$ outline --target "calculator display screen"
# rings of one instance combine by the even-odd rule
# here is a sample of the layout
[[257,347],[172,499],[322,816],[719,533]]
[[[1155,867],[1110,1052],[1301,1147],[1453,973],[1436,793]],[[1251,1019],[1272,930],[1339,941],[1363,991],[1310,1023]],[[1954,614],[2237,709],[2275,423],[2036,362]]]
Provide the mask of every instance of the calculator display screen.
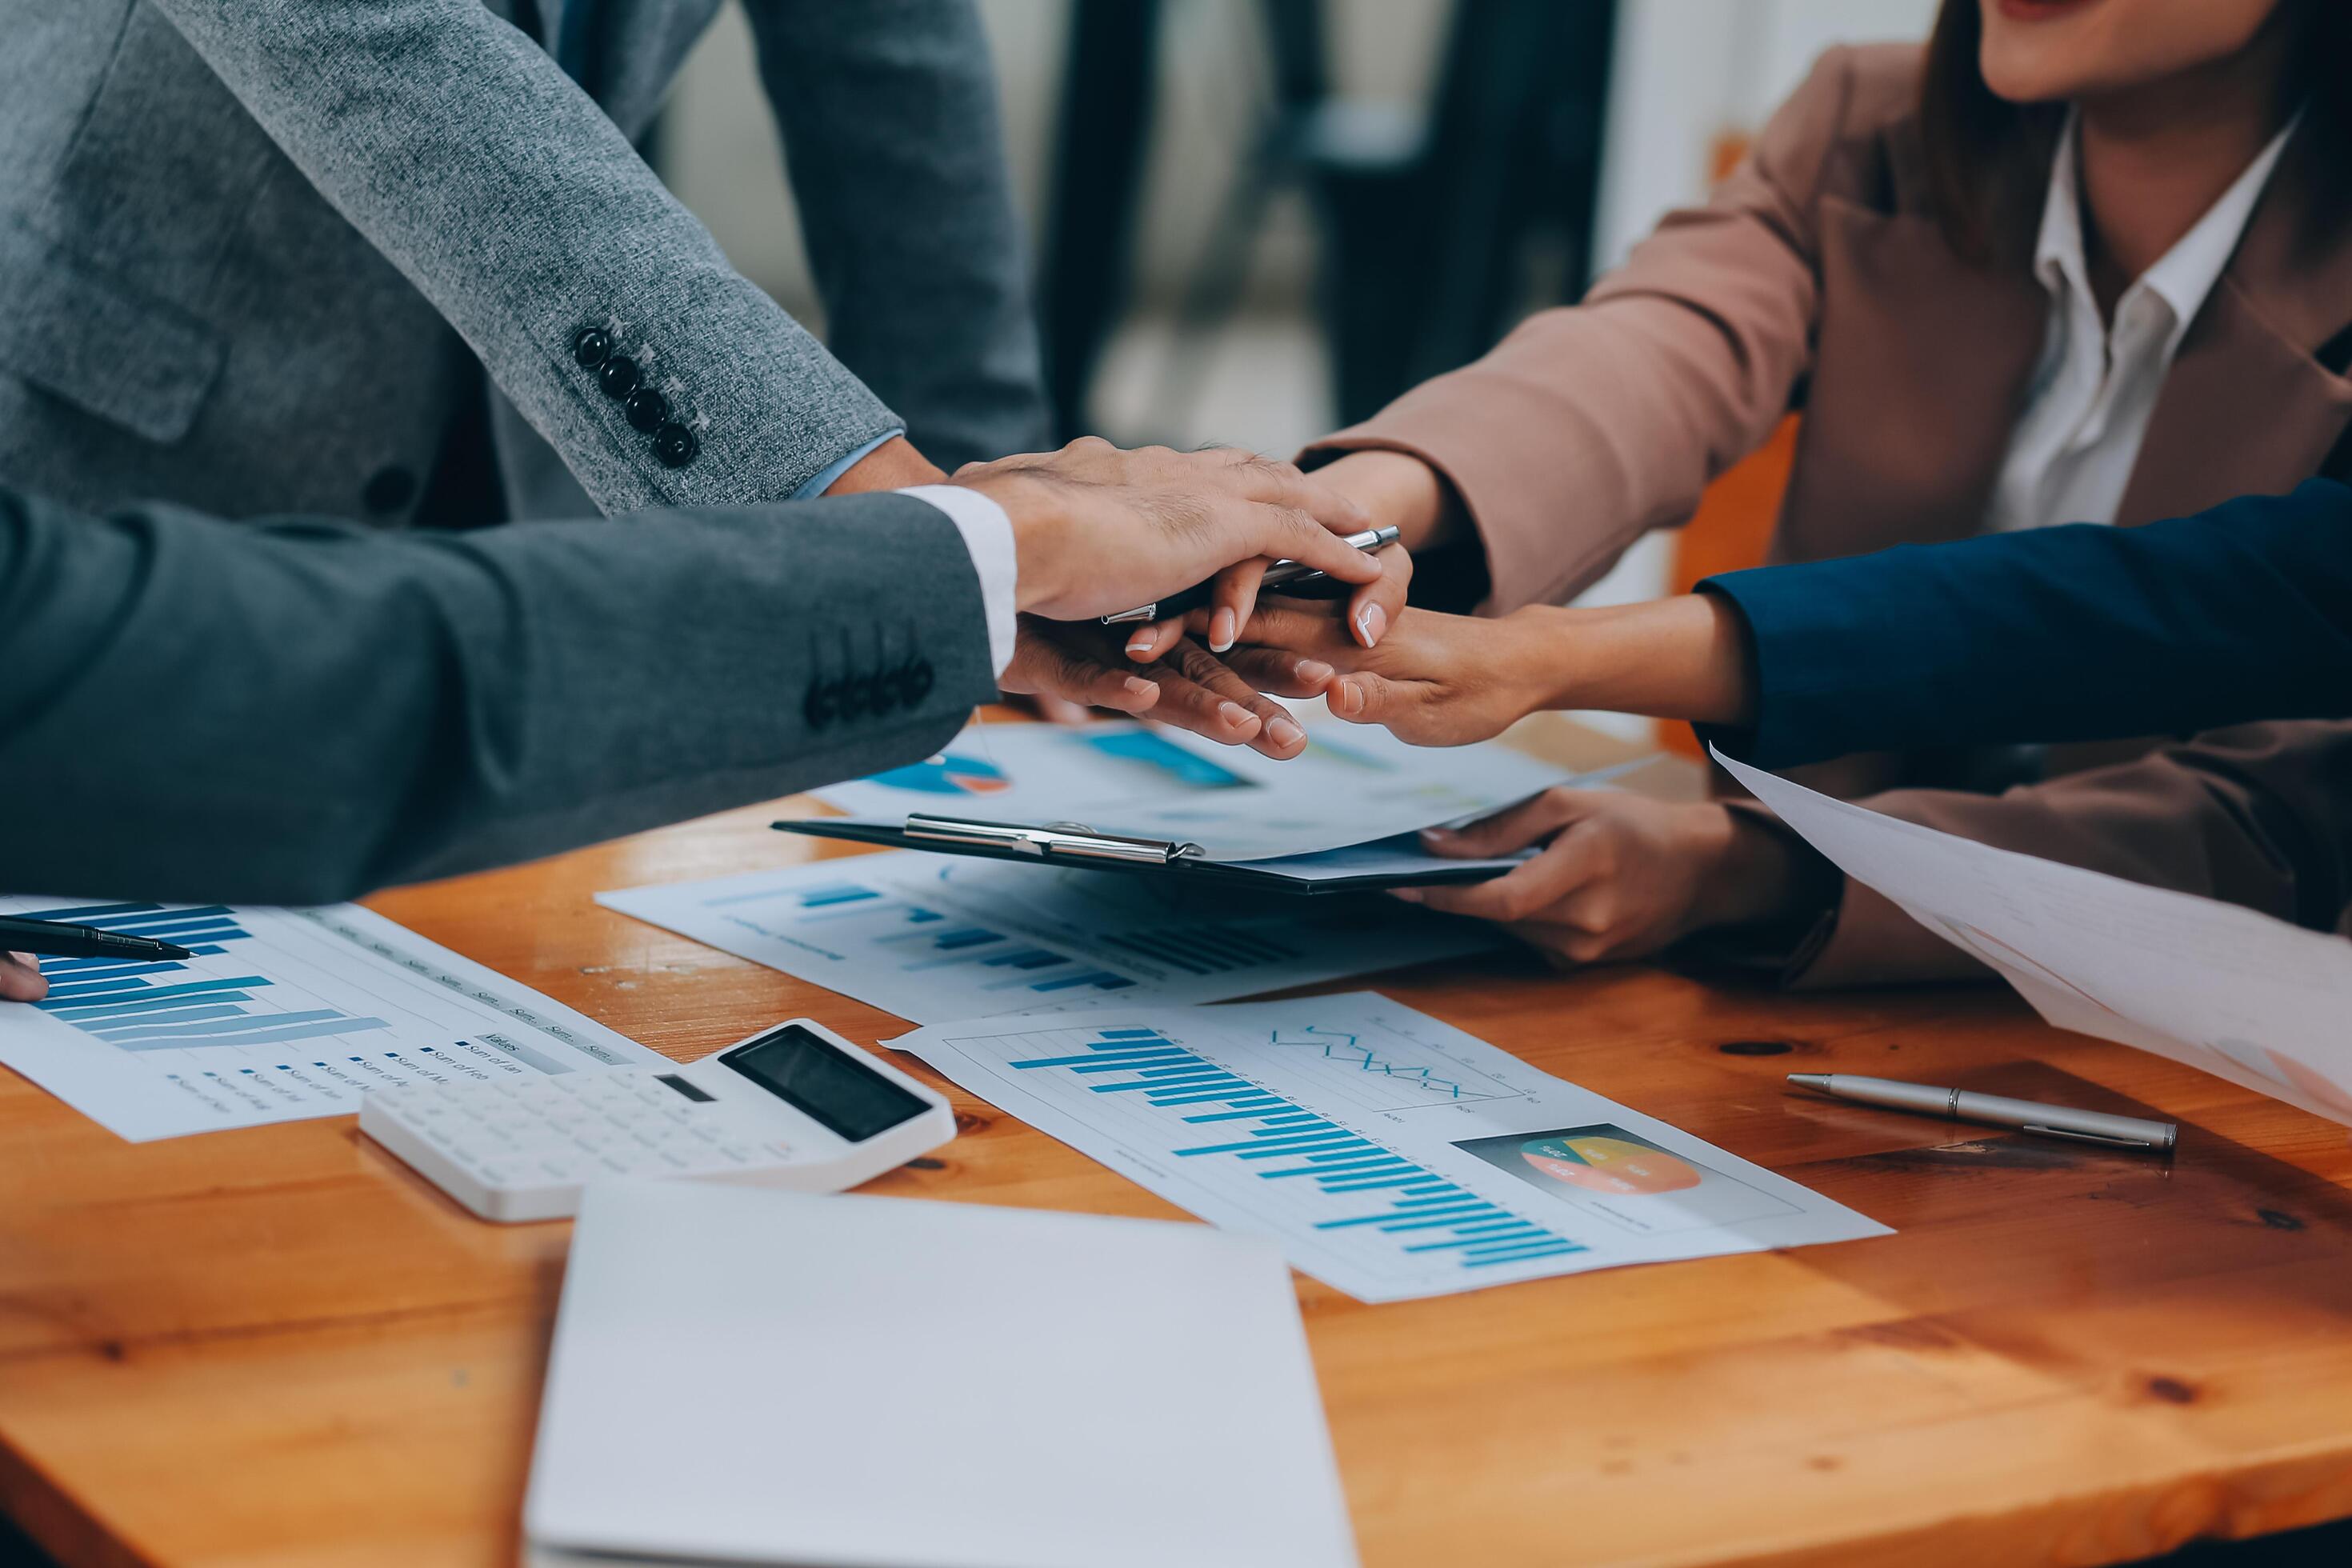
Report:
[[923,1112],[929,1102],[876,1072],[817,1036],[798,1026],[788,1026],[726,1053],[720,1059],[726,1065],[849,1142],[862,1142]]

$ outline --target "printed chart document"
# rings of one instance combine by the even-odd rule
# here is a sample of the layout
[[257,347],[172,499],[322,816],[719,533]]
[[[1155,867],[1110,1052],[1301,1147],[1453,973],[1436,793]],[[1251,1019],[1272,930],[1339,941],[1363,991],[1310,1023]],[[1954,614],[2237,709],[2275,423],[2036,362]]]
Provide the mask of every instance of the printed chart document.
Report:
[[1720,755],[1716,757],[1783,821],[1850,876],[1895,902],[1917,921],[1997,970],[2052,1025],[2142,1048],[2340,1122],[2352,1124],[2352,942],[2288,924],[2251,910],[1986,846],[1839,801]]
[[933,1026],[895,1041],[964,1088],[1216,1225],[1275,1238],[1293,1266],[1366,1302],[1406,1300],[1617,1266],[1887,1235],[1887,1227],[1655,1120],[1536,1069],[1479,1039],[1372,993],[1354,994],[1195,1009],[1116,1010]]
[[1440,916],[1379,896],[1309,901],[1238,900],[1233,893],[1088,869],[981,860],[894,850],[690,883],[597,894],[602,905],[824,986],[918,1023],[1060,1008],[1101,998],[1185,1005],[1215,1001],[1463,955],[1498,945],[1491,927]]
[[1600,783],[1496,742],[1454,748],[1413,748],[1377,727],[1346,724],[1314,705],[1299,711],[1309,742],[1298,756],[1285,762],[1140,722],[1115,721],[1066,728],[1037,724],[973,725],[940,757],[814,793],[860,821],[897,828],[912,813],[1026,826],[1071,821],[1100,832],[1197,845],[1207,861],[1238,862],[1319,854],[1496,810],[1556,784]]
[[42,1003],[0,1005],[0,1060],[123,1138],[134,1141],[352,1112],[369,1089],[415,1082],[444,1083],[666,1064],[667,1059],[580,1015],[355,905],[304,910],[128,902],[73,904],[22,897],[0,899],[0,913],[69,921],[169,941],[194,954],[184,963],[45,958],[40,965],[52,988]]

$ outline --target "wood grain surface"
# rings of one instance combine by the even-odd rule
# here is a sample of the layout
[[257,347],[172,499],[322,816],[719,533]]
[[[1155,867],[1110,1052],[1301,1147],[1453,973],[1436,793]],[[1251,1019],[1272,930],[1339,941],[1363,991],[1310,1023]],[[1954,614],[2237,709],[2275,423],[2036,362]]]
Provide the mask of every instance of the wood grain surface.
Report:
[[[1365,1562],[1381,1568],[1444,1564],[2097,1563],[2139,1558],[2199,1535],[2250,1535],[2352,1513],[2352,1160],[2342,1130],[2135,1051],[2046,1029],[2002,992],[1953,989],[1797,998],[1634,967],[1553,975],[1517,954],[1382,976],[1386,994],[1818,1189],[1897,1228],[1890,1238],[1516,1284],[1466,1296],[1368,1308],[1302,1277],[1297,1283]],[[539,1383],[569,1226],[479,1224],[338,1119],[130,1146],[4,1070],[0,1079],[0,1508],[70,1568],[469,1568],[512,1564]],[[681,1060],[799,1013],[868,1042],[904,1027],[883,1013],[594,907],[594,890],[737,871],[833,851],[767,830],[774,808],[751,809],[524,868],[383,895],[373,908]],[[2169,1161],[2093,1152],[1785,1094],[1787,1070],[1880,1073],[2175,1119],[2184,1131]],[[871,1190],[979,1202],[1169,1217],[1178,1211],[1072,1151],[952,1089],[962,1133],[932,1169],[898,1171]]]

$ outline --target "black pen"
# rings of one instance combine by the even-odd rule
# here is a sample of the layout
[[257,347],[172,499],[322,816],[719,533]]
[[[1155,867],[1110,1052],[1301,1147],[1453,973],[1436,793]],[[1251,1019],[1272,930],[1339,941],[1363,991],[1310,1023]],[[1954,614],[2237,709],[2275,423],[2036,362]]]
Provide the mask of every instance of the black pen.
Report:
[[[1101,625],[1112,626],[1157,621],[1184,614],[1209,604],[1213,584],[1205,582],[1153,603],[1101,617]],[[1293,560],[1283,559],[1268,566],[1261,584],[1261,594],[1278,589],[1286,595],[1318,596],[1331,581],[1326,573]],[[1393,526],[1385,526],[1346,536],[1345,542],[1362,552],[1370,553],[1398,541],[1399,530]]]
[[184,960],[194,956],[188,950],[167,942],[79,925],[0,916],[0,952],[18,952],[47,956],[78,958],[117,957],[140,960]]

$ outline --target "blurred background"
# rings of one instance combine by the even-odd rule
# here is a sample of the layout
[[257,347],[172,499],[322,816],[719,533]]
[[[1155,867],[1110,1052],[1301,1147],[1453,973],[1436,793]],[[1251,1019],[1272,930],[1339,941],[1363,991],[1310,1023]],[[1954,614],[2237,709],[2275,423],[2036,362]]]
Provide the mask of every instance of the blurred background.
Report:
[[[1475,357],[1528,310],[1576,298],[1670,208],[1701,200],[1822,49],[1834,43],[1926,37],[1935,0],[981,0],[1000,79],[1015,189],[1030,227],[1050,384],[1066,436],[1092,431],[1124,444],[1229,442],[1279,455],[1375,408],[1406,385]],[[812,325],[822,321],[742,18],[732,5],[696,54],[664,119],[653,154],[666,177],[743,270]],[[1756,557],[1776,504],[1789,442],[1784,438],[1720,481],[1691,528],[1639,545],[1587,602],[1647,597]]]

